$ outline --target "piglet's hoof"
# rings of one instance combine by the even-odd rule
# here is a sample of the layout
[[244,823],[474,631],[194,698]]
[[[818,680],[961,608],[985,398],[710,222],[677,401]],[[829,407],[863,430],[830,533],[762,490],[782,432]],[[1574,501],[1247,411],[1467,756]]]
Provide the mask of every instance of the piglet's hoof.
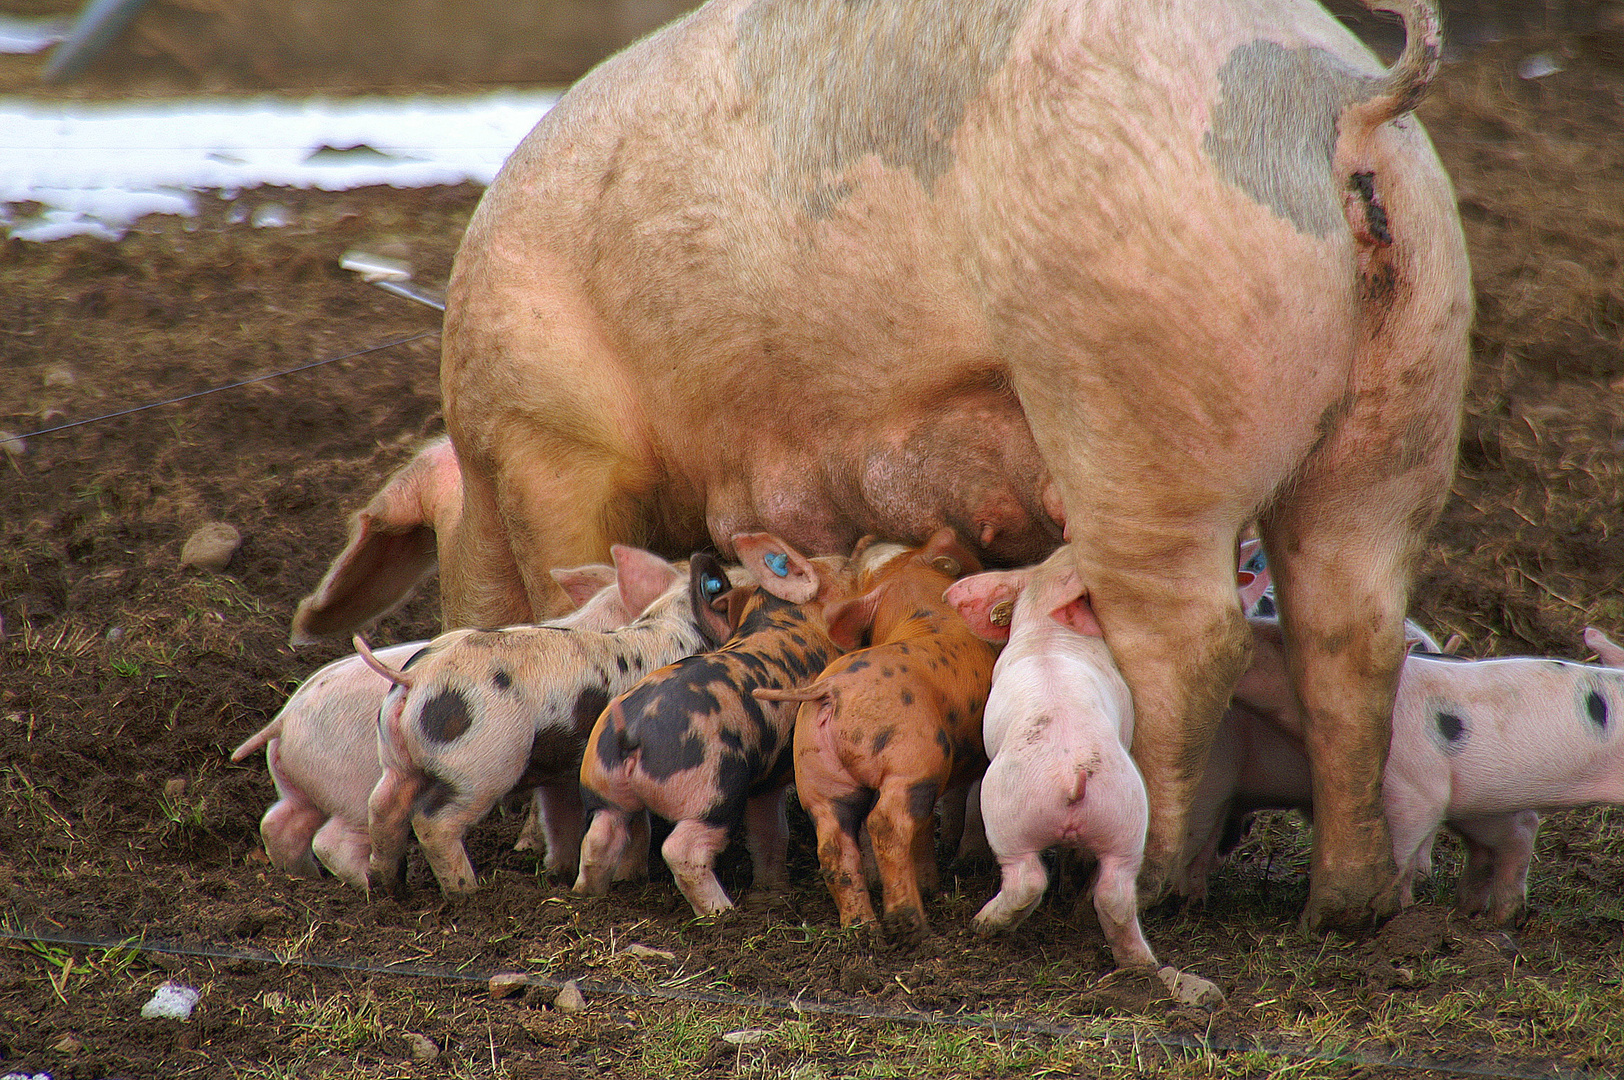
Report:
[[1169,965],[1158,969],[1158,976],[1176,1002],[1182,1006],[1215,1009],[1223,1005],[1225,998],[1220,989],[1211,981],[1185,973]]
[[886,938],[893,944],[899,946],[913,946],[919,944],[926,935],[927,925],[923,913],[914,907],[908,906],[884,913],[882,921]]

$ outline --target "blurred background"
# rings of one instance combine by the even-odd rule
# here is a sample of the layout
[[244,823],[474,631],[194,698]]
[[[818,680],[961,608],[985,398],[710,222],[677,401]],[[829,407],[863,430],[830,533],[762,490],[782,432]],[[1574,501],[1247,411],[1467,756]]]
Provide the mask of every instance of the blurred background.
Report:
[[[123,29],[77,55],[73,76],[58,80],[49,93],[73,96],[287,90],[347,93],[521,85],[566,85],[606,56],[696,5],[688,0],[130,0],[89,4],[76,0],[8,0],[0,5],[0,18],[84,27],[87,14],[98,10]],[[1614,0],[1446,0],[1446,36],[1455,51],[1513,36],[1567,40],[1602,57],[1624,62],[1624,4]],[[62,46],[54,53],[0,55],[0,91],[42,93],[41,74],[62,61]],[[1327,6],[1384,51],[1397,47],[1396,22],[1368,13],[1354,0],[1334,0]]]

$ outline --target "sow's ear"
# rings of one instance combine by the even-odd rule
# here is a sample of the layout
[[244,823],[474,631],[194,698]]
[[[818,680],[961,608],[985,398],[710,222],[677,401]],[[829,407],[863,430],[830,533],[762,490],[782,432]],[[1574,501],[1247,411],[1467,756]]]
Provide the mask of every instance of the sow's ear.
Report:
[[946,590],[945,596],[978,637],[995,644],[1007,642],[1015,604],[1024,588],[1028,577],[1028,571],[991,571],[960,579]]
[[720,646],[731,634],[726,612],[718,612],[712,605],[732,587],[720,562],[709,554],[697,553],[690,559],[690,598],[696,623],[712,647]]
[[396,471],[351,522],[348,541],[315,590],[301,601],[293,619],[290,640],[293,645],[313,644],[328,636],[356,630],[398,605],[437,565],[439,543],[455,529],[461,515],[462,473],[449,440],[443,438],[422,448],[411,462]]
[[794,604],[806,603],[816,598],[823,584],[817,566],[790,545],[771,533],[735,534],[731,539],[737,556],[761,586],[774,596]]
[[634,618],[646,610],[649,605],[679,579],[678,571],[669,563],[660,557],[642,549],[617,544],[610,548],[616,571],[616,578],[623,603],[628,613]]

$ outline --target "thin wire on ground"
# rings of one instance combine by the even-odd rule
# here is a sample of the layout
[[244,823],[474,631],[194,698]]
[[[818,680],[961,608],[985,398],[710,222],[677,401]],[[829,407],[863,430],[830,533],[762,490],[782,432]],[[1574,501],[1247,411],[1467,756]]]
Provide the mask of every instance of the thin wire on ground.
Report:
[[[1499,1058],[1488,1062],[1428,1055],[1408,1056],[1369,1050],[1325,1050],[1291,1045],[1283,1040],[1184,1035],[1098,1021],[1083,1026],[1020,1018],[889,1009],[860,1002],[757,994],[729,994],[640,984],[622,980],[576,980],[581,991],[600,998],[616,997],[757,1009],[796,1015],[809,1014],[880,1021],[924,1027],[944,1027],[1082,1040],[1095,1039],[1155,1045],[1165,1050],[1224,1054],[1263,1053],[1299,1061],[1397,1069],[1509,1080],[1602,1080],[1613,1075],[1565,1068],[1551,1061]],[[431,979],[486,985],[495,972],[477,973],[444,965],[407,962],[380,965],[327,958],[280,958],[268,952],[129,939],[118,940],[64,933],[47,935],[0,926],[0,941],[109,950],[119,949],[203,959]],[[526,985],[561,990],[566,980],[527,974]]]
[[294,368],[265,374],[229,384],[200,391],[111,413],[70,422],[35,431],[24,433],[13,438],[27,439],[116,418],[164,406],[192,400],[203,396],[305,371],[328,364],[363,356],[426,338],[438,336],[440,331],[434,329],[341,355],[327,358]]

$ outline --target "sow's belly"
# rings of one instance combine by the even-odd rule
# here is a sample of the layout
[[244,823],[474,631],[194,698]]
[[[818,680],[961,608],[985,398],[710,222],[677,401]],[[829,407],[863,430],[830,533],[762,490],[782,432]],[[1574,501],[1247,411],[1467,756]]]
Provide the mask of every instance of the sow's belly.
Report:
[[820,430],[800,430],[788,409],[749,433],[735,432],[730,443],[689,462],[690,482],[703,493],[705,530],[725,553],[734,533],[762,530],[774,532],[810,554],[845,553],[865,534],[918,545],[943,526],[952,526],[989,564],[1022,565],[1040,560],[1062,543],[1063,513],[1013,392],[1003,388],[965,393],[918,409],[823,423]]

